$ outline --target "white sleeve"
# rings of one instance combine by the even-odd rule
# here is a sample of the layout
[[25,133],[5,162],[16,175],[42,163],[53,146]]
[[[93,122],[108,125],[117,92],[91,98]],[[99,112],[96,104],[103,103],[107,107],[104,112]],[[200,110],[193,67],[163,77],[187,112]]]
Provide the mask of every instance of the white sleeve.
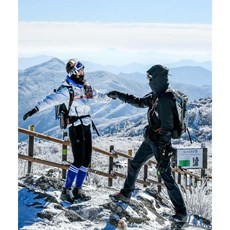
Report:
[[38,102],[37,105],[36,105],[40,112],[41,111],[42,111],[50,108],[56,105],[58,105],[64,103],[68,103],[70,98],[69,91],[67,87],[64,87],[47,96],[41,101]]
[[106,102],[110,100],[111,98],[110,99],[107,95],[107,93],[101,93],[95,89],[93,87],[92,91],[93,89],[93,98],[98,101],[100,102],[104,102],[102,101]]

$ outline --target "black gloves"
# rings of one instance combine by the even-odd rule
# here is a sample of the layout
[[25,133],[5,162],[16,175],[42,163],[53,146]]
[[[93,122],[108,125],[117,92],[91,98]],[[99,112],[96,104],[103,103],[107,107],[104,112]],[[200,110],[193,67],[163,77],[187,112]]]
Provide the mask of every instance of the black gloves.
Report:
[[160,173],[165,172],[167,172],[169,168],[168,166],[169,166],[170,159],[173,153],[171,144],[170,144],[165,147],[165,150],[163,150],[160,148],[159,147],[160,156],[158,162],[156,166],[156,168]]
[[117,91],[112,91],[108,93],[107,96],[113,99],[115,99],[119,98],[119,96],[121,93]]
[[160,156],[160,159],[156,166],[156,168],[160,173],[165,172],[169,171],[168,170],[168,166],[170,161],[170,157]]
[[26,113],[23,117],[23,120],[26,120],[28,117],[33,115],[34,114],[38,111],[39,111],[37,107],[35,105],[35,108],[34,108],[30,111]]

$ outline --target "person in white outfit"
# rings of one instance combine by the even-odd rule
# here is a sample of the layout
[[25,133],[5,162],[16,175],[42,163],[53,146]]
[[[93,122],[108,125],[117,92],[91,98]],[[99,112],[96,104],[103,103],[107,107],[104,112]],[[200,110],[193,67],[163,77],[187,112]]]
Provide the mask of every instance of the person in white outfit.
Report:
[[[86,195],[82,188],[83,183],[86,177],[89,165],[90,165],[92,152],[92,142],[91,127],[92,121],[90,115],[90,99],[106,100],[110,100],[106,93],[104,94],[98,92],[85,80],[84,66],[81,62],[71,58],[66,65],[67,76],[65,80],[61,85],[56,92],[52,93],[44,98],[43,100],[38,102],[34,108],[23,116],[23,120],[24,120],[36,113],[57,105],[63,104],[64,103],[69,112],[67,116],[64,119],[64,128],[68,127],[69,134],[74,160],[67,171],[65,184],[61,194],[61,199],[73,203],[75,199],[89,200],[91,197]],[[70,103],[71,96],[70,89],[73,93],[72,103]],[[74,180],[76,181],[73,187]]]

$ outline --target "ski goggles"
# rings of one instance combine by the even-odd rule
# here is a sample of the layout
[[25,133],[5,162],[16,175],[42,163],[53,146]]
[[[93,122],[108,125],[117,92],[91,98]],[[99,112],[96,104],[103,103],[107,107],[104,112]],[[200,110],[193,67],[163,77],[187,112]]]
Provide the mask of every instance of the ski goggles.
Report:
[[153,77],[151,74],[147,73],[147,77],[145,77],[149,80],[151,80]]
[[81,71],[79,70],[84,70],[84,65],[80,62],[78,61],[75,65],[70,71],[68,75],[70,76],[74,74],[75,75],[76,75]]
[[80,62],[78,61],[75,66],[75,67],[77,70],[84,69],[84,65]]

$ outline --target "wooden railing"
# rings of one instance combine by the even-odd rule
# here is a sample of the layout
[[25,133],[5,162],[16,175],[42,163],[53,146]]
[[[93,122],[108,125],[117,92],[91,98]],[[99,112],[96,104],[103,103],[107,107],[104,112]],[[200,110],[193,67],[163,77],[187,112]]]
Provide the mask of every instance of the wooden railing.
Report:
[[[32,162],[60,168],[62,169],[62,178],[64,179],[66,175],[66,171],[69,167],[71,163],[65,164],[67,163],[58,163],[45,160],[34,157],[33,152],[34,154],[34,137],[61,144],[62,146],[62,161],[65,162],[67,161],[67,146],[70,146],[71,144],[69,140],[66,140],[67,133],[65,131],[63,134],[63,139],[54,138],[40,133],[34,132],[34,126],[29,126],[29,130],[18,127],[18,132],[26,134],[29,136],[28,141],[28,156],[18,153],[18,158],[24,160],[28,161],[28,165],[27,172],[31,173]],[[93,146],[93,151],[98,152],[109,157],[108,172],[105,172],[91,168],[89,168],[89,172],[97,174],[108,178],[108,185],[112,186],[114,179],[117,179],[117,177],[126,178],[126,175],[118,172],[114,169],[114,158],[123,157],[128,159],[128,165],[132,157],[132,150],[128,150],[128,154],[116,151],[111,144],[109,152],[99,148]],[[198,181],[201,181],[201,177],[189,171],[183,171],[178,168],[172,168],[172,172],[175,178],[177,177],[177,183],[182,184],[181,178],[184,177],[184,183],[185,187],[196,186]],[[144,173],[143,180],[137,178],[137,183],[143,184],[144,187],[154,184],[157,185],[158,191],[159,192],[161,191],[161,187],[165,184],[161,183],[161,179],[159,175],[157,181],[152,179],[148,178],[148,167],[149,163],[156,165],[156,161],[150,159],[144,166]]]

